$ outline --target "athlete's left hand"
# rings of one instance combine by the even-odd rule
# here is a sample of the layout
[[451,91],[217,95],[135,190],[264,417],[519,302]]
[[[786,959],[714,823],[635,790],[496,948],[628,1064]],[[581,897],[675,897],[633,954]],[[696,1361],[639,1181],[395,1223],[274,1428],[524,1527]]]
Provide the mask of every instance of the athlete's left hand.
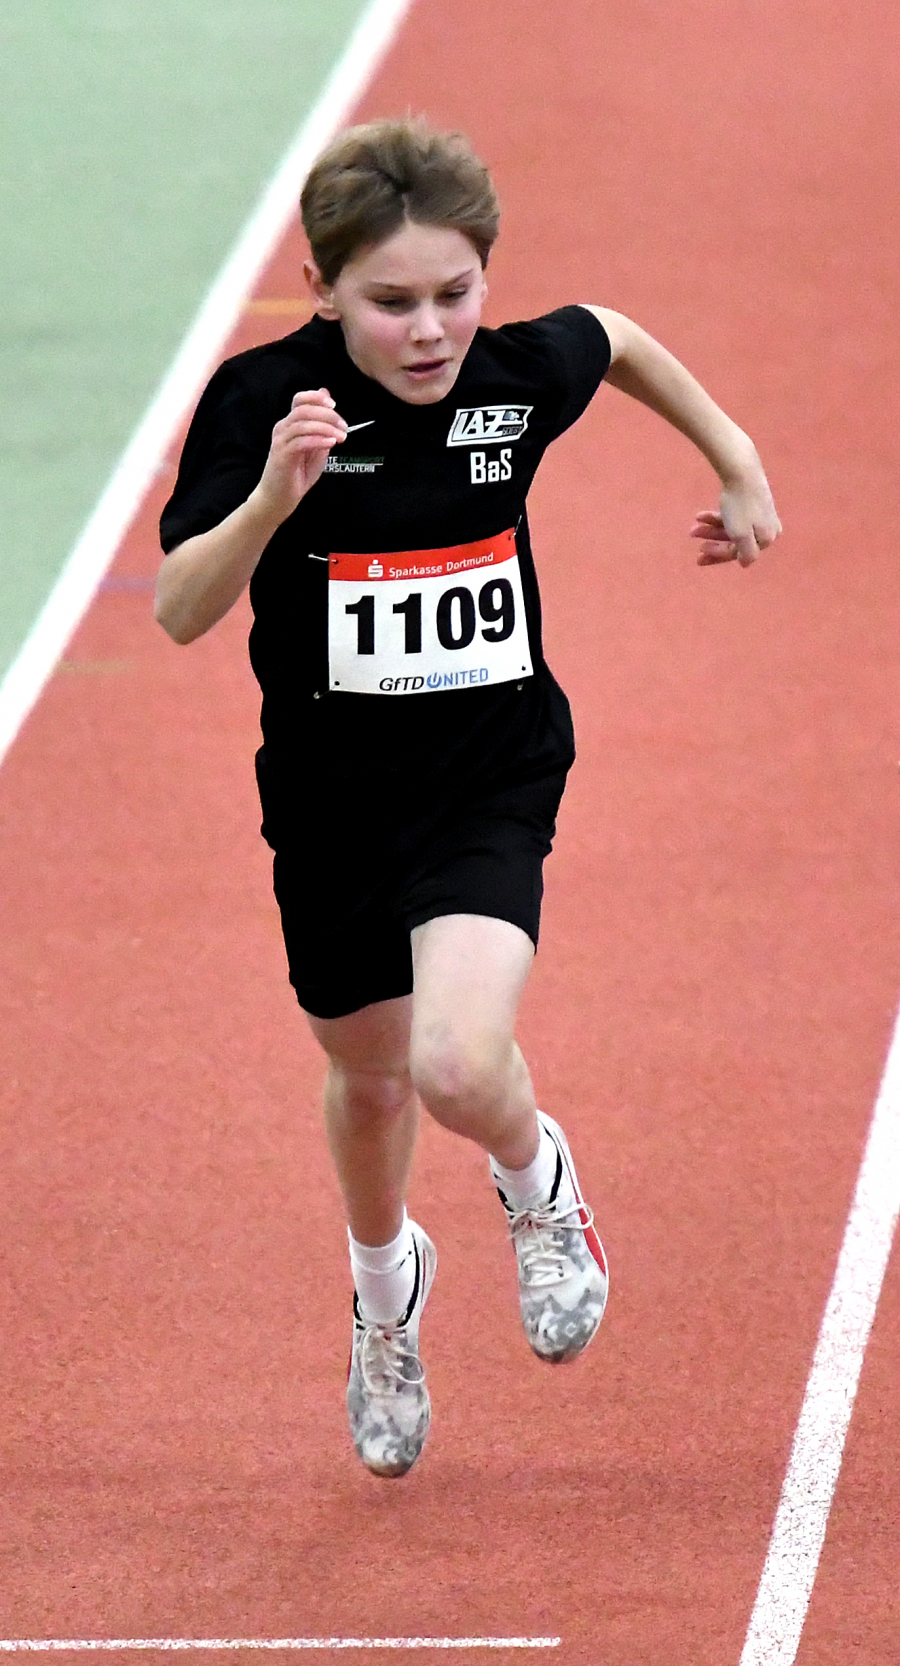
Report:
[[753,563],[761,551],[771,545],[783,530],[765,474],[760,463],[741,475],[723,484],[719,511],[704,510],[697,513],[689,535],[703,543],[698,565],[718,564],[735,560],[745,567]]

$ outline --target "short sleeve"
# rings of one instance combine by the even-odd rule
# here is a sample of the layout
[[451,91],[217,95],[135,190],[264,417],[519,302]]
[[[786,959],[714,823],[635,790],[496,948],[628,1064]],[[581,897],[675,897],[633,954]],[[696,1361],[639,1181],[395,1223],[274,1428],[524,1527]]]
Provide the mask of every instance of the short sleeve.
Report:
[[556,438],[572,425],[583,412],[596,392],[611,364],[611,345],[604,327],[592,312],[582,305],[567,305],[535,319],[502,327],[498,332],[524,359],[529,377],[536,375],[553,400],[548,409],[548,441]]
[[549,346],[559,365],[562,383],[562,399],[555,426],[555,436],[561,434],[581,416],[599,387],[611,364],[611,345],[606,331],[593,312],[580,305],[571,305],[556,310],[537,322],[543,327]]
[[166,554],[190,537],[213,528],[243,502],[258,483],[267,457],[271,429],[232,362],[226,362],[216,371],[200,399],[185,440],[174,490],[160,518],[160,542]]

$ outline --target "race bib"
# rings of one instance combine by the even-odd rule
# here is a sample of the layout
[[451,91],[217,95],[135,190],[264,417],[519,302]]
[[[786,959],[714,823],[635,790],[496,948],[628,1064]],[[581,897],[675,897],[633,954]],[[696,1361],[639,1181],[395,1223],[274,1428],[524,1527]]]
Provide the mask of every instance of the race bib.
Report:
[[492,538],[452,548],[373,555],[346,553],[329,555],[328,619],[329,623],[329,689],[365,694],[409,694],[502,683],[530,676],[532,669],[518,556],[512,528]]

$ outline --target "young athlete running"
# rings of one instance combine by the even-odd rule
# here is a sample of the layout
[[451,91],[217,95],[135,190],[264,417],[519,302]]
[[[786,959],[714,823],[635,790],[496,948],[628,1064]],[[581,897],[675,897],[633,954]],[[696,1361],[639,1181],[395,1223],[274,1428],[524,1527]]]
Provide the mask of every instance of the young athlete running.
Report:
[[695,442],[722,480],[720,507],[696,516],[701,563],[752,562],[781,530],[755,446],[668,352],[619,312],[579,304],[494,330],[480,327],[488,255],[499,228],[491,178],[465,140],[405,119],[349,129],[320,156],[304,187],[301,213],[313,256],[305,268],[317,316],[287,338],[236,356],[218,369],[198,404],[163,521],[157,617],[175,642],[189,643],[217,623],[250,583],[250,656],[263,696],[257,775],[292,983],[328,1060],[324,1121],[346,1206],[355,1292],[348,1411],[357,1454],[376,1475],[404,1475],[418,1458],[430,1424],[430,1403],[419,1353],[419,1321],[436,1271],[435,1247],[404,1209],[420,1107],[487,1153],[517,1255],[522,1322],[534,1353],[553,1364],[575,1359],[596,1333],[607,1298],[607,1265],[560,1126],[536,1107],[528,1070],[514,1039],[516,1011],[538,939],[543,870],[574,745],[568,703],[543,658],[539,599],[526,518],[526,495],[545,448],[580,416],[604,378],[651,407]]

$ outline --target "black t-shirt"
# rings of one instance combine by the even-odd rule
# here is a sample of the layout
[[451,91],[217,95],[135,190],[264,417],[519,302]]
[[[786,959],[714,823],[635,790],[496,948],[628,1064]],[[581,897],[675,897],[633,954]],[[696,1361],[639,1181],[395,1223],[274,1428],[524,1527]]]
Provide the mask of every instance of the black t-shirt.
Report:
[[393,780],[405,796],[479,788],[566,768],[575,754],[568,704],[543,660],[539,598],[525,511],[526,495],[545,448],[582,414],[610,365],[610,342],[599,320],[583,306],[566,306],[535,320],[477,331],[452,392],[435,405],[406,404],[356,368],[346,351],[340,325],[316,318],[286,338],[238,355],[219,367],[202,396],[187,435],[174,492],[160,519],[164,551],[218,524],[247,497],[262,476],[274,424],[288,412],[295,392],[325,386],[352,431],[332,452],[324,474],[268,543],[251,581],[251,661],[263,694],[261,720],[269,771],[344,798],[376,778]]

